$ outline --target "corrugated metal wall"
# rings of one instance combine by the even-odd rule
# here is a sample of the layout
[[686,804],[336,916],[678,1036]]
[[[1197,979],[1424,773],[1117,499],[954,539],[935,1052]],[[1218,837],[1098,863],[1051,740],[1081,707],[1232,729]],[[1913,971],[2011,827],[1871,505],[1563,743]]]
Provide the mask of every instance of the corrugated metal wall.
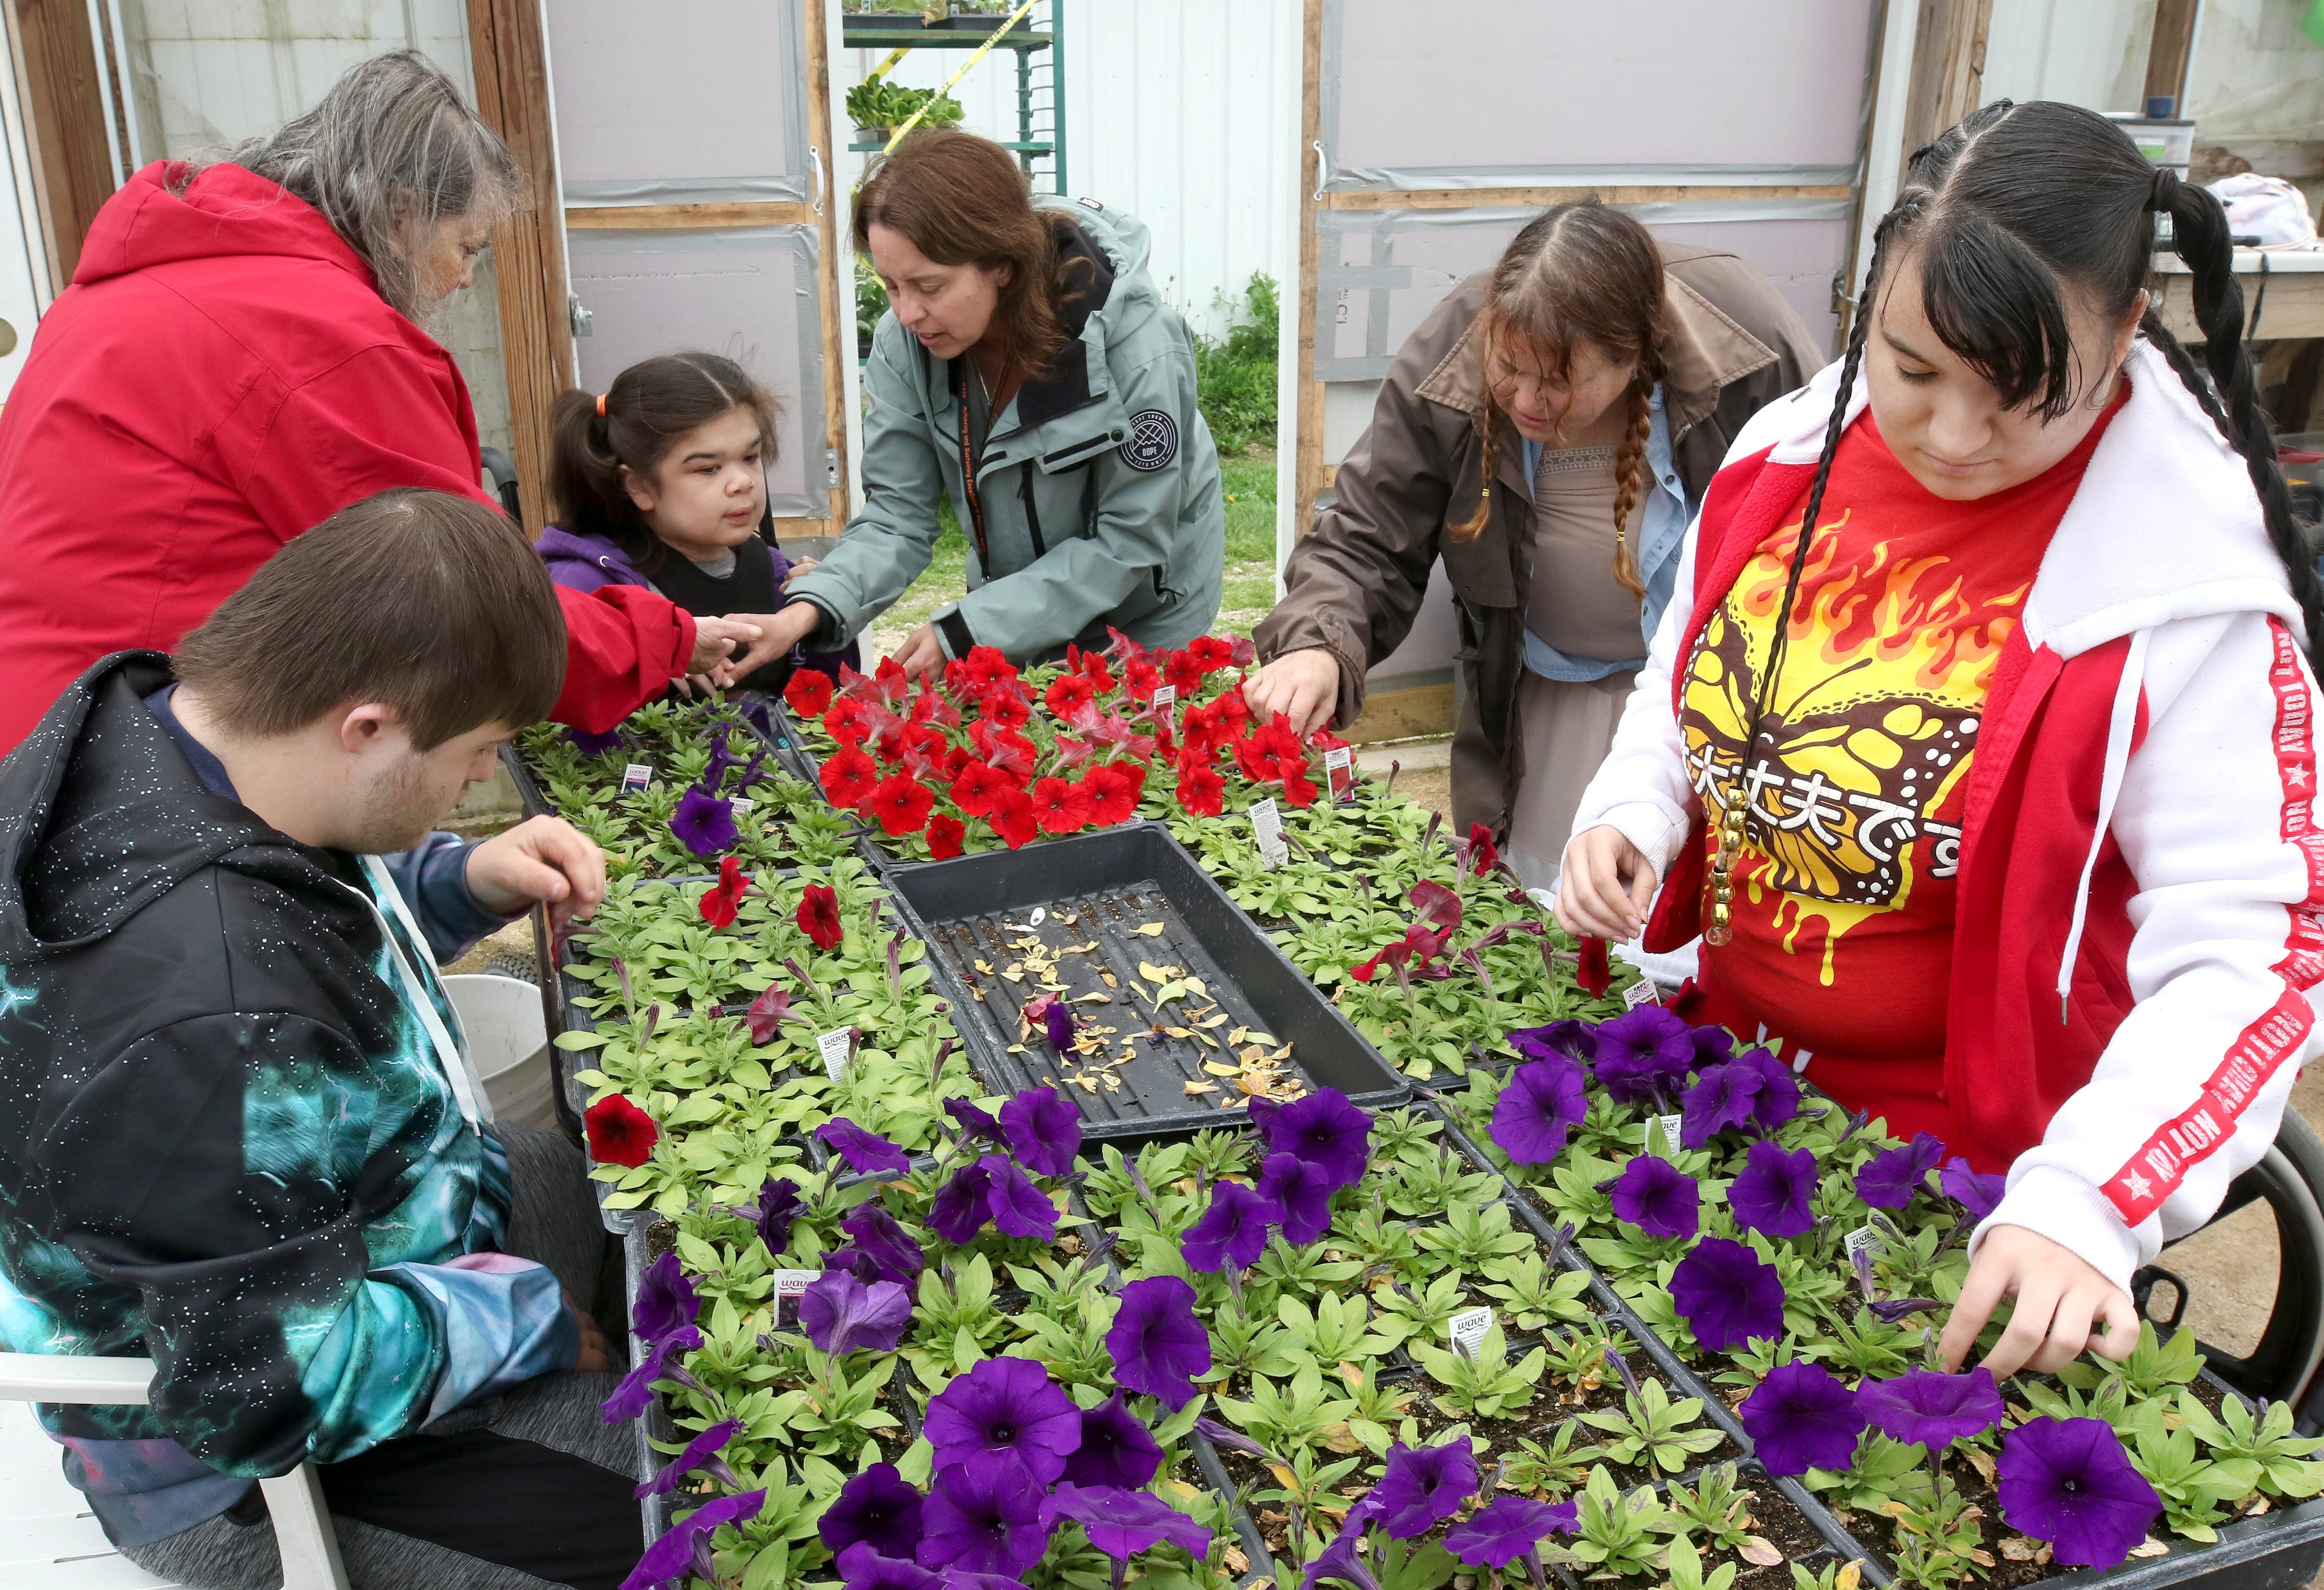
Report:
[[[1295,0],[1053,0],[1064,15],[1068,190],[1133,213],[1153,232],[1153,274],[1197,329],[1217,337],[1228,323],[1221,295],[1237,300],[1254,271],[1286,282],[1295,263],[1285,256],[1296,234],[1296,196],[1291,187],[1300,82]],[[1013,60],[996,50],[953,91],[966,109],[966,128],[998,139],[1016,136],[1017,86]],[[962,54],[918,50],[890,74],[890,80],[913,87],[937,87],[960,68]],[[841,51],[834,66],[840,96],[880,62],[877,51]],[[1035,55],[1035,101],[1046,125],[1049,79],[1046,56]],[[840,188],[852,189],[864,156],[844,156]]]

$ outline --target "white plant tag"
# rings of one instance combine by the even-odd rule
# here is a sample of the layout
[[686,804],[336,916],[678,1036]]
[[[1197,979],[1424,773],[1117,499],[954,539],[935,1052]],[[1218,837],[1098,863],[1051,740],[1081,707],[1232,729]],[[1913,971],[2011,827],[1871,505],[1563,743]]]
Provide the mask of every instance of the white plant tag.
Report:
[[645,790],[650,785],[651,769],[648,764],[630,763],[625,765],[621,789],[625,793]]
[[1177,693],[1174,686],[1163,685],[1157,688],[1152,698],[1152,706],[1158,709],[1173,707],[1177,698]]
[[796,1325],[799,1301],[807,1287],[818,1278],[822,1271],[807,1270],[777,1270],[770,1273],[775,1317],[779,1326]]
[[1028,927],[1038,929],[1047,919],[1047,908],[1037,907],[1029,914],[1028,920]]
[[1660,1002],[1659,991],[1650,977],[1644,977],[1625,990],[1623,997],[1627,1010],[1635,1010],[1646,1003]]
[[1654,1135],[1658,1131],[1663,1140],[1662,1157],[1674,1158],[1681,1151],[1682,1133],[1683,1119],[1682,1114],[1673,1114],[1650,1118],[1646,1146],[1650,1152],[1655,1150]]
[[749,797],[736,796],[729,799],[730,810],[737,817],[753,809],[755,802]]
[[1455,1348],[1466,1357],[1473,1361],[1485,1336],[1494,1323],[1494,1312],[1489,1307],[1479,1307],[1454,1316],[1448,1323],[1448,1335]]
[[1348,800],[1355,791],[1352,764],[1352,747],[1343,745],[1330,748],[1326,751],[1323,763],[1332,801],[1338,802]]
[[840,1080],[855,1049],[855,1030],[851,1026],[832,1031],[820,1035],[817,1041],[820,1056],[831,1081]]
[[1281,818],[1276,801],[1271,798],[1255,804],[1250,810],[1256,845],[1264,864],[1270,870],[1284,864],[1289,858],[1289,846],[1283,834]]
[[1859,1250],[1868,1257],[1877,1257],[1886,1252],[1886,1243],[1873,1226],[1868,1225],[1847,1233],[1844,1237],[1844,1248],[1851,1262]]

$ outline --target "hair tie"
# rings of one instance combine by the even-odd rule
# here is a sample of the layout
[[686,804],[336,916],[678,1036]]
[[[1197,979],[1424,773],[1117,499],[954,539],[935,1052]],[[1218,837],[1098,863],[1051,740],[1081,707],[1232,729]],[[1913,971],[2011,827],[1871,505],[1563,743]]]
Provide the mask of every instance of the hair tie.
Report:
[[2158,165],[2152,179],[2146,210],[2169,213],[2180,184],[2174,170],[2168,165]]
[[600,393],[595,399],[595,415],[601,419],[608,417],[607,394]]

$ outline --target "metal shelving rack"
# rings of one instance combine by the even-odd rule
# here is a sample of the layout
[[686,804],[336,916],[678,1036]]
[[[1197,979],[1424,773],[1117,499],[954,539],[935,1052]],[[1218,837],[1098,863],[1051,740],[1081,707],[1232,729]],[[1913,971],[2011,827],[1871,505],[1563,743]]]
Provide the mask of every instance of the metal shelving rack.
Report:
[[[1042,11],[1028,17],[1031,31],[1011,31],[994,48],[1014,53],[1016,62],[1019,136],[1002,145],[1017,153],[1028,179],[1034,177],[1036,160],[1047,158],[1055,193],[1067,192],[1062,16],[1056,0],[1050,0]],[[862,13],[843,13],[842,47],[887,51],[898,49],[964,51],[976,49],[988,42],[1001,17],[953,17],[945,20],[990,25],[964,27],[922,25],[909,14]],[[1037,138],[1033,55],[1048,51],[1049,97],[1047,138]],[[847,146],[856,153],[879,153],[883,144],[859,142]]]

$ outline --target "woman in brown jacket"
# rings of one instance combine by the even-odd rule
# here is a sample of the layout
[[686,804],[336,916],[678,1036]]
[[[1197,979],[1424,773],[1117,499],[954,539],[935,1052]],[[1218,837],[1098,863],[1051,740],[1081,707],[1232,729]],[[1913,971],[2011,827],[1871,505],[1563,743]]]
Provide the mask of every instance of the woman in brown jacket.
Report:
[[1493,269],[1468,278],[1413,332],[1387,376],[1370,427],[1337,470],[1336,495],[1287,562],[1286,596],[1254,635],[1265,666],[1245,690],[1254,707],[1309,730],[1328,720],[1351,724],[1363,706],[1366,671],[1404,640],[1441,552],[1455,597],[1460,626],[1460,717],[1452,759],[1455,827],[1482,822],[1501,840],[1528,886],[1552,888],[1579,795],[1608,751],[1620,710],[1673,587],[1683,537],[1731,439],[1757,408],[1797,386],[1826,360],[1798,317],[1756,270],[1731,254],[1658,244],[1634,217],[1591,199],[1553,208],[1525,226]]

